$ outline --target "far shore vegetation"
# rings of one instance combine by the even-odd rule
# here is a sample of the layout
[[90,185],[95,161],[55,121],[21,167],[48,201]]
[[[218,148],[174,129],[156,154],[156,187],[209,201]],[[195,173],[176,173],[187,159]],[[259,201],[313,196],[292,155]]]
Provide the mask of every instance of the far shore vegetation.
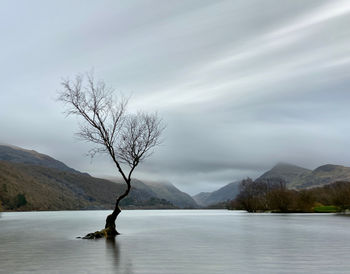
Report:
[[233,210],[245,210],[249,212],[264,212],[287,213],[330,213],[347,212],[350,208],[350,182],[342,181],[336,182],[319,187],[297,190],[286,188],[286,182],[279,178],[274,178],[254,181],[249,178],[244,180],[240,184],[240,192],[236,198],[227,204],[227,208]]

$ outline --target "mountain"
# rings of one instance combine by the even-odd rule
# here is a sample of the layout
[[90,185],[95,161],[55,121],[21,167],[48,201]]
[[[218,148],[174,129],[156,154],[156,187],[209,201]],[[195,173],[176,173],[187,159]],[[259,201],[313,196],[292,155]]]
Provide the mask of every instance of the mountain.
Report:
[[[0,161],[0,199],[5,209],[38,210],[90,209],[97,208],[112,208],[112,202],[114,198],[110,193],[119,193],[122,191],[121,187],[110,182],[83,175],[63,171],[56,169],[33,165]],[[20,198],[25,201],[21,203],[18,201]]]
[[59,170],[66,171],[74,173],[81,173],[69,167],[63,163],[47,155],[39,153],[33,150],[29,150],[14,146],[0,145],[0,160],[1,160],[13,163],[17,163],[28,164],[52,168]]
[[[113,208],[116,196],[124,191],[126,186],[123,184],[117,184],[107,180],[95,178],[85,173],[82,173],[67,166],[63,163],[51,157],[32,150],[28,150],[17,147],[0,145],[0,202],[5,210],[58,210],[81,209],[109,209]],[[128,197],[121,202],[121,207],[155,208],[197,207],[195,203],[187,194],[181,192],[172,185],[162,187],[158,186],[156,191],[142,187],[141,181],[138,188],[134,186],[131,191]],[[177,193],[176,200],[176,206],[163,197],[169,197],[170,192]]]
[[341,165],[336,165],[328,164],[319,167],[314,170],[310,173],[303,176],[298,180],[294,180],[293,184],[291,184],[291,187],[300,188],[307,188],[311,187],[320,186],[338,181],[350,181],[350,167],[346,167]]
[[[111,209],[113,208],[116,195],[122,193],[126,187],[106,180],[95,178],[85,174],[73,173],[45,167],[32,165],[0,161],[0,199],[2,206],[5,210],[62,210],[85,209]],[[123,200],[122,207],[144,207],[148,208],[156,207],[175,208],[170,202],[156,198],[138,189],[134,189],[127,199]]]
[[303,177],[311,173],[313,171],[298,166],[285,163],[280,163],[276,165],[272,168],[272,169],[266,172],[257,179],[257,180],[261,180],[271,178],[280,178],[291,184],[298,181],[299,180]]
[[[267,179],[276,178],[280,178],[287,182],[287,188],[301,189],[321,186],[338,181],[350,181],[350,167],[347,167],[339,165],[333,165],[329,164],[321,166],[313,170],[286,163],[279,163],[271,169],[260,176],[256,181]],[[222,203],[229,200],[233,200],[239,193],[239,182],[233,182],[213,192],[202,192],[192,197],[201,207],[209,207],[215,205],[219,206]]]
[[[146,182],[138,180],[132,180],[132,188],[131,193],[136,189],[137,189],[159,199],[164,199],[168,201],[174,205],[180,208],[196,208],[199,206],[196,202],[191,196],[186,193],[181,191],[172,184],[167,182]],[[110,179],[120,184],[122,181],[115,179]]]
[[196,202],[199,206],[204,207],[206,206],[206,202],[205,202],[208,197],[210,196],[211,192],[201,192],[191,197],[196,201]]
[[[157,195],[154,197],[162,198],[170,202],[176,206],[183,208],[194,208],[198,207],[197,203],[193,199],[191,196],[186,193],[181,191],[172,184],[168,182],[146,182],[143,184],[147,186]],[[140,186],[136,185],[135,186],[135,187],[140,189]]]
[[241,182],[232,182],[217,190],[212,192],[202,192],[194,196],[193,195],[193,199],[197,202],[197,204],[203,207],[207,207],[213,205],[232,200],[238,195],[239,191],[239,183]]
[[269,178],[280,178],[286,181],[287,187],[292,188],[298,189],[314,187],[320,186],[331,183],[337,181],[350,181],[350,167],[347,167],[339,165],[333,165],[329,164],[321,166],[313,170],[307,169],[293,165],[287,164],[278,164],[270,170],[265,173],[256,180],[261,180]]

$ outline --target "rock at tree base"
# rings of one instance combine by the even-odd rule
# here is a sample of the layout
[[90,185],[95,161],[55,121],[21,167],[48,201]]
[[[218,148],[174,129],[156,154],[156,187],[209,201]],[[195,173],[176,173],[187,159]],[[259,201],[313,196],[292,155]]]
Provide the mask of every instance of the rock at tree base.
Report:
[[97,231],[93,233],[90,233],[81,238],[83,239],[99,239],[104,237],[107,238],[113,238],[119,234],[116,230],[112,230],[112,229],[107,228],[105,229],[100,230],[102,231]]

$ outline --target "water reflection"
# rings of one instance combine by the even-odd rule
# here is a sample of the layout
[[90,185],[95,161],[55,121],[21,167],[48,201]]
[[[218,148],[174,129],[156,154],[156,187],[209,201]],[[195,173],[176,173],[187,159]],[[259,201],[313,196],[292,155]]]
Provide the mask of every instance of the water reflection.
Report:
[[106,250],[110,258],[111,258],[112,266],[116,273],[120,273],[131,274],[133,273],[131,261],[128,257],[126,252],[124,252],[122,256],[121,252],[122,248],[121,250],[120,244],[116,238],[112,238],[110,239],[106,239]]
[[112,239],[106,239],[106,249],[110,256],[112,261],[115,268],[115,269],[119,269],[120,261],[120,248],[115,238],[110,238]]
[[343,213],[339,213],[335,214],[336,216],[341,217],[350,217],[350,212],[345,212]]
[[346,215],[324,214],[252,214],[220,210],[198,210],[140,211],[125,211],[118,224],[125,233],[109,241],[102,239],[95,241],[75,239],[83,231],[93,231],[103,223],[106,215],[106,211],[56,212],[27,212],[3,213],[0,222],[0,273],[112,273],[127,274],[131,273],[158,274],[190,274],[273,273],[328,273],[349,273],[350,266],[349,253],[350,232],[348,228],[350,219]]

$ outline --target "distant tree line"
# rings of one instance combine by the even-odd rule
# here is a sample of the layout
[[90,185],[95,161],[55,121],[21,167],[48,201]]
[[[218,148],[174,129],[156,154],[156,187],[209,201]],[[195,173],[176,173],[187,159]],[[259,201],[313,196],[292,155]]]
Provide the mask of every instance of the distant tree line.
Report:
[[17,195],[13,196],[9,196],[8,193],[7,184],[2,184],[2,186],[0,188],[0,211],[4,209],[15,210],[24,206],[28,203],[24,193],[18,193]]
[[236,198],[227,205],[228,209],[237,209],[246,210],[249,212],[259,212],[263,211],[282,212],[333,212],[344,211],[350,208],[350,182],[341,181],[332,183],[321,187],[300,190],[288,189],[284,180],[277,178],[266,179],[253,181],[253,180],[249,178],[244,180],[240,184],[240,192]]

